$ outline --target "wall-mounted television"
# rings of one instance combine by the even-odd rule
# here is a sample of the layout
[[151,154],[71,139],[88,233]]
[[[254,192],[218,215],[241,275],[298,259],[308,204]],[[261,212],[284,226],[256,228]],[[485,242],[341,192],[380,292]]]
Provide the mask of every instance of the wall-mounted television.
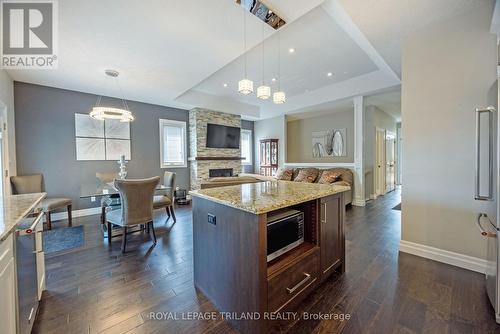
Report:
[[240,133],[241,129],[237,127],[224,126],[222,125],[207,123],[206,148],[223,148],[238,149],[240,146]]

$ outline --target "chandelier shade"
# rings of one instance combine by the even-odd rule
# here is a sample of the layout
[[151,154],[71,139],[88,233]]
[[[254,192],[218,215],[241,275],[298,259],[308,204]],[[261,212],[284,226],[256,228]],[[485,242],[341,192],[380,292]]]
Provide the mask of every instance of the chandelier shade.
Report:
[[253,93],[253,81],[252,81],[248,79],[243,79],[238,82],[238,92],[242,94],[247,95]]
[[271,89],[270,87],[265,85],[262,85],[257,88],[257,97],[261,99],[265,100],[271,97]]
[[285,92],[281,91],[278,91],[273,94],[273,102],[276,104],[284,104],[286,101],[286,97]]
[[108,107],[93,107],[89,114],[89,116],[93,118],[98,120],[113,119],[118,120],[121,122],[130,122],[134,120],[134,117],[130,111],[124,109]]

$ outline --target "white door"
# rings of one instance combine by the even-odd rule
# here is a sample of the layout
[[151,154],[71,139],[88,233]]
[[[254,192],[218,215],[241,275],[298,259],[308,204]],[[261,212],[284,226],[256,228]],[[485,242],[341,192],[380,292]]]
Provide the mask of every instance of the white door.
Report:
[[395,190],[395,177],[396,179],[395,170],[395,162],[396,140],[396,135],[393,133],[388,131],[386,132],[385,143],[386,152],[385,157],[386,157],[385,162],[386,169],[385,188],[385,192],[389,192]]
[[375,169],[375,192],[377,196],[385,194],[385,160],[385,130],[376,128],[376,132]]

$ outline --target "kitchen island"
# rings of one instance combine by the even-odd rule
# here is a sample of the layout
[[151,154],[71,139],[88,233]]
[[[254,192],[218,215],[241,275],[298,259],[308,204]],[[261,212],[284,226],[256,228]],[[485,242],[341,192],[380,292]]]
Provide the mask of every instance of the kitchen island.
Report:
[[[344,204],[344,193],[351,187],[281,181],[264,182],[192,191],[193,200],[194,281],[196,287],[208,297],[231,324],[242,333],[266,333],[275,324],[271,320],[293,309],[323,281],[335,271],[343,273],[345,269]],[[278,212],[282,212],[286,207],[303,214],[303,243],[268,262],[268,221]]]

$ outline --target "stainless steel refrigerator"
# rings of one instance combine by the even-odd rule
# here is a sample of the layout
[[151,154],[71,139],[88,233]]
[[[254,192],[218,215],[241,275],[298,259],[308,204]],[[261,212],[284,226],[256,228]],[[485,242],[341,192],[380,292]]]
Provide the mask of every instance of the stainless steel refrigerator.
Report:
[[498,132],[499,126],[499,119],[497,111],[494,106],[476,108],[476,150],[475,173],[475,200],[479,202],[480,211],[476,218],[476,223],[482,236],[487,239],[487,262],[485,275],[486,281],[486,290],[491,303],[495,311],[496,322],[500,324],[500,268],[499,264],[500,254],[499,235],[500,237],[500,213],[498,194],[499,186],[499,147],[500,149]]

